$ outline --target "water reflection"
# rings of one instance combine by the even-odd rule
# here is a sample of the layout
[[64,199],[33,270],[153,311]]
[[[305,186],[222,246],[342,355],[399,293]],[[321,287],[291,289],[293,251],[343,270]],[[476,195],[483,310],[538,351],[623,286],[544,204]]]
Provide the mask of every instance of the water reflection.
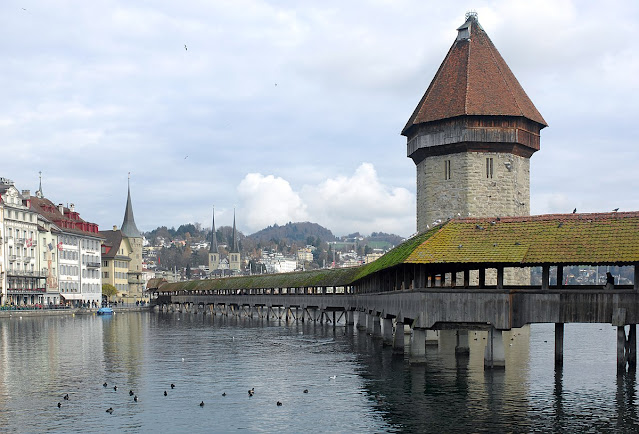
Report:
[[[614,330],[605,325],[565,327],[564,369],[554,370],[552,325],[533,326],[503,334],[507,369],[483,371],[483,359],[486,333],[469,332],[470,354],[455,355],[456,336],[454,331],[441,331],[439,345],[427,345],[425,365],[411,365],[406,357],[394,355],[392,348],[354,328],[317,324],[205,315],[132,313],[108,318],[89,316],[39,317],[0,319],[0,431],[163,431],[224,432],[233,430],[298,432],[310,429],[341,432],[435,432],[456,430],[477,432],[580,431],[633,431],[637,423],[636,374],[616,375]],[[141,398],[136,404],[128,394],[130,388]],[[247,398],[246,389],[256,388],[256,397]],[[115,410],[112,416],[104,412],[109,406]],[[69,393],[70,401],[62,401],[63,393]],[[277,400],[284,402],[283,407],[274,407]],[[406,352],[410,342],[406,334]]]

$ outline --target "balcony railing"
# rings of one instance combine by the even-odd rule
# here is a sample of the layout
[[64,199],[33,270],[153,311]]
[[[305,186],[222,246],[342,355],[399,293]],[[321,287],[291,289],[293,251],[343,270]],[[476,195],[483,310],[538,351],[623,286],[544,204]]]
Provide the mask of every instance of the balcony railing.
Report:
[[43,288],[7,288],[7,293],[12,295],[23,294],[41,293],[45,293],[47,289]]
[[8,271],[7,269],[7,275],[10,276],[35,277],[36,278],[46,278],[47,276],[47,272],[43,271],[18,270],[9,269]]

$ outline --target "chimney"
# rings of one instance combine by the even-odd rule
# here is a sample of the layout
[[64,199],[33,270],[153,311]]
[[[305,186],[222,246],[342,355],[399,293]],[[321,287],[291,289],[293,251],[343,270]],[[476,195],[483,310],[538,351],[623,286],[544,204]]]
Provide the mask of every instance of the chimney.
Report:
[[117,231],[117,225],[113,225],[113,231]]
[[30,190],[22,190],[22,196],[26,199],[30,197]]
[[61,214],[64,214],[64,206],[61,202],[59,205],[58,203],[58,209]]

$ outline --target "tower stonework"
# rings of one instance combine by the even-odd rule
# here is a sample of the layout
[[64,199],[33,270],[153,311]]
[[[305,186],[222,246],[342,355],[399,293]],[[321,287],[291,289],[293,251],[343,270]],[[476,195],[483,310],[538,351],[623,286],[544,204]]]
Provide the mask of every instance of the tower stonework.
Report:
[[407,155],[415,161],[417,172],[417,230],[421,232],[436,224],[449,218],[473,216],[489,217],[496,216],[524,216],[530,214],[530,156],[540,148],[540,130],[547,125],[479,23],[476,14],[471,13],[458,31],[457,37],[428,88],[402,132],[407,138]]

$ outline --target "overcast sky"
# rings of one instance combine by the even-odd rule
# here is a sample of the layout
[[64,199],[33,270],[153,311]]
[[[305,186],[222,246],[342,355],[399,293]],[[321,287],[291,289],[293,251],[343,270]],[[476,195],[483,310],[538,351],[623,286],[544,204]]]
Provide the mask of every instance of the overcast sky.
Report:
[[415,167],[406,154],[406,140],[400,133],[454,40],[467,10],[477,10],[480,22],[550,127],[542,130],[541,149],[531,158],[531,210],[533,214],[579,211],[639,210],[639,146],[639,49],[638,1],[503,1],[377,0],[362,1],[172,0],[3,0],[0,4],[0,82],[3,88],[0,103],[1,176],[14,180],[18,189],[38,189],[38,171],[42,171],[44,195],[56,203],[74,203],[81,216],[105,229],[122,223],[127,193],[127,173],[131,171],[131,187],[136,223],[141,230],[198,222],[209,227],[214,204],[217,226],[232,224],[233,207],[237,208],[237,227],[247,235],[274,223],[314,221],[337,233],[384,231],[407,236],[415,232]]

